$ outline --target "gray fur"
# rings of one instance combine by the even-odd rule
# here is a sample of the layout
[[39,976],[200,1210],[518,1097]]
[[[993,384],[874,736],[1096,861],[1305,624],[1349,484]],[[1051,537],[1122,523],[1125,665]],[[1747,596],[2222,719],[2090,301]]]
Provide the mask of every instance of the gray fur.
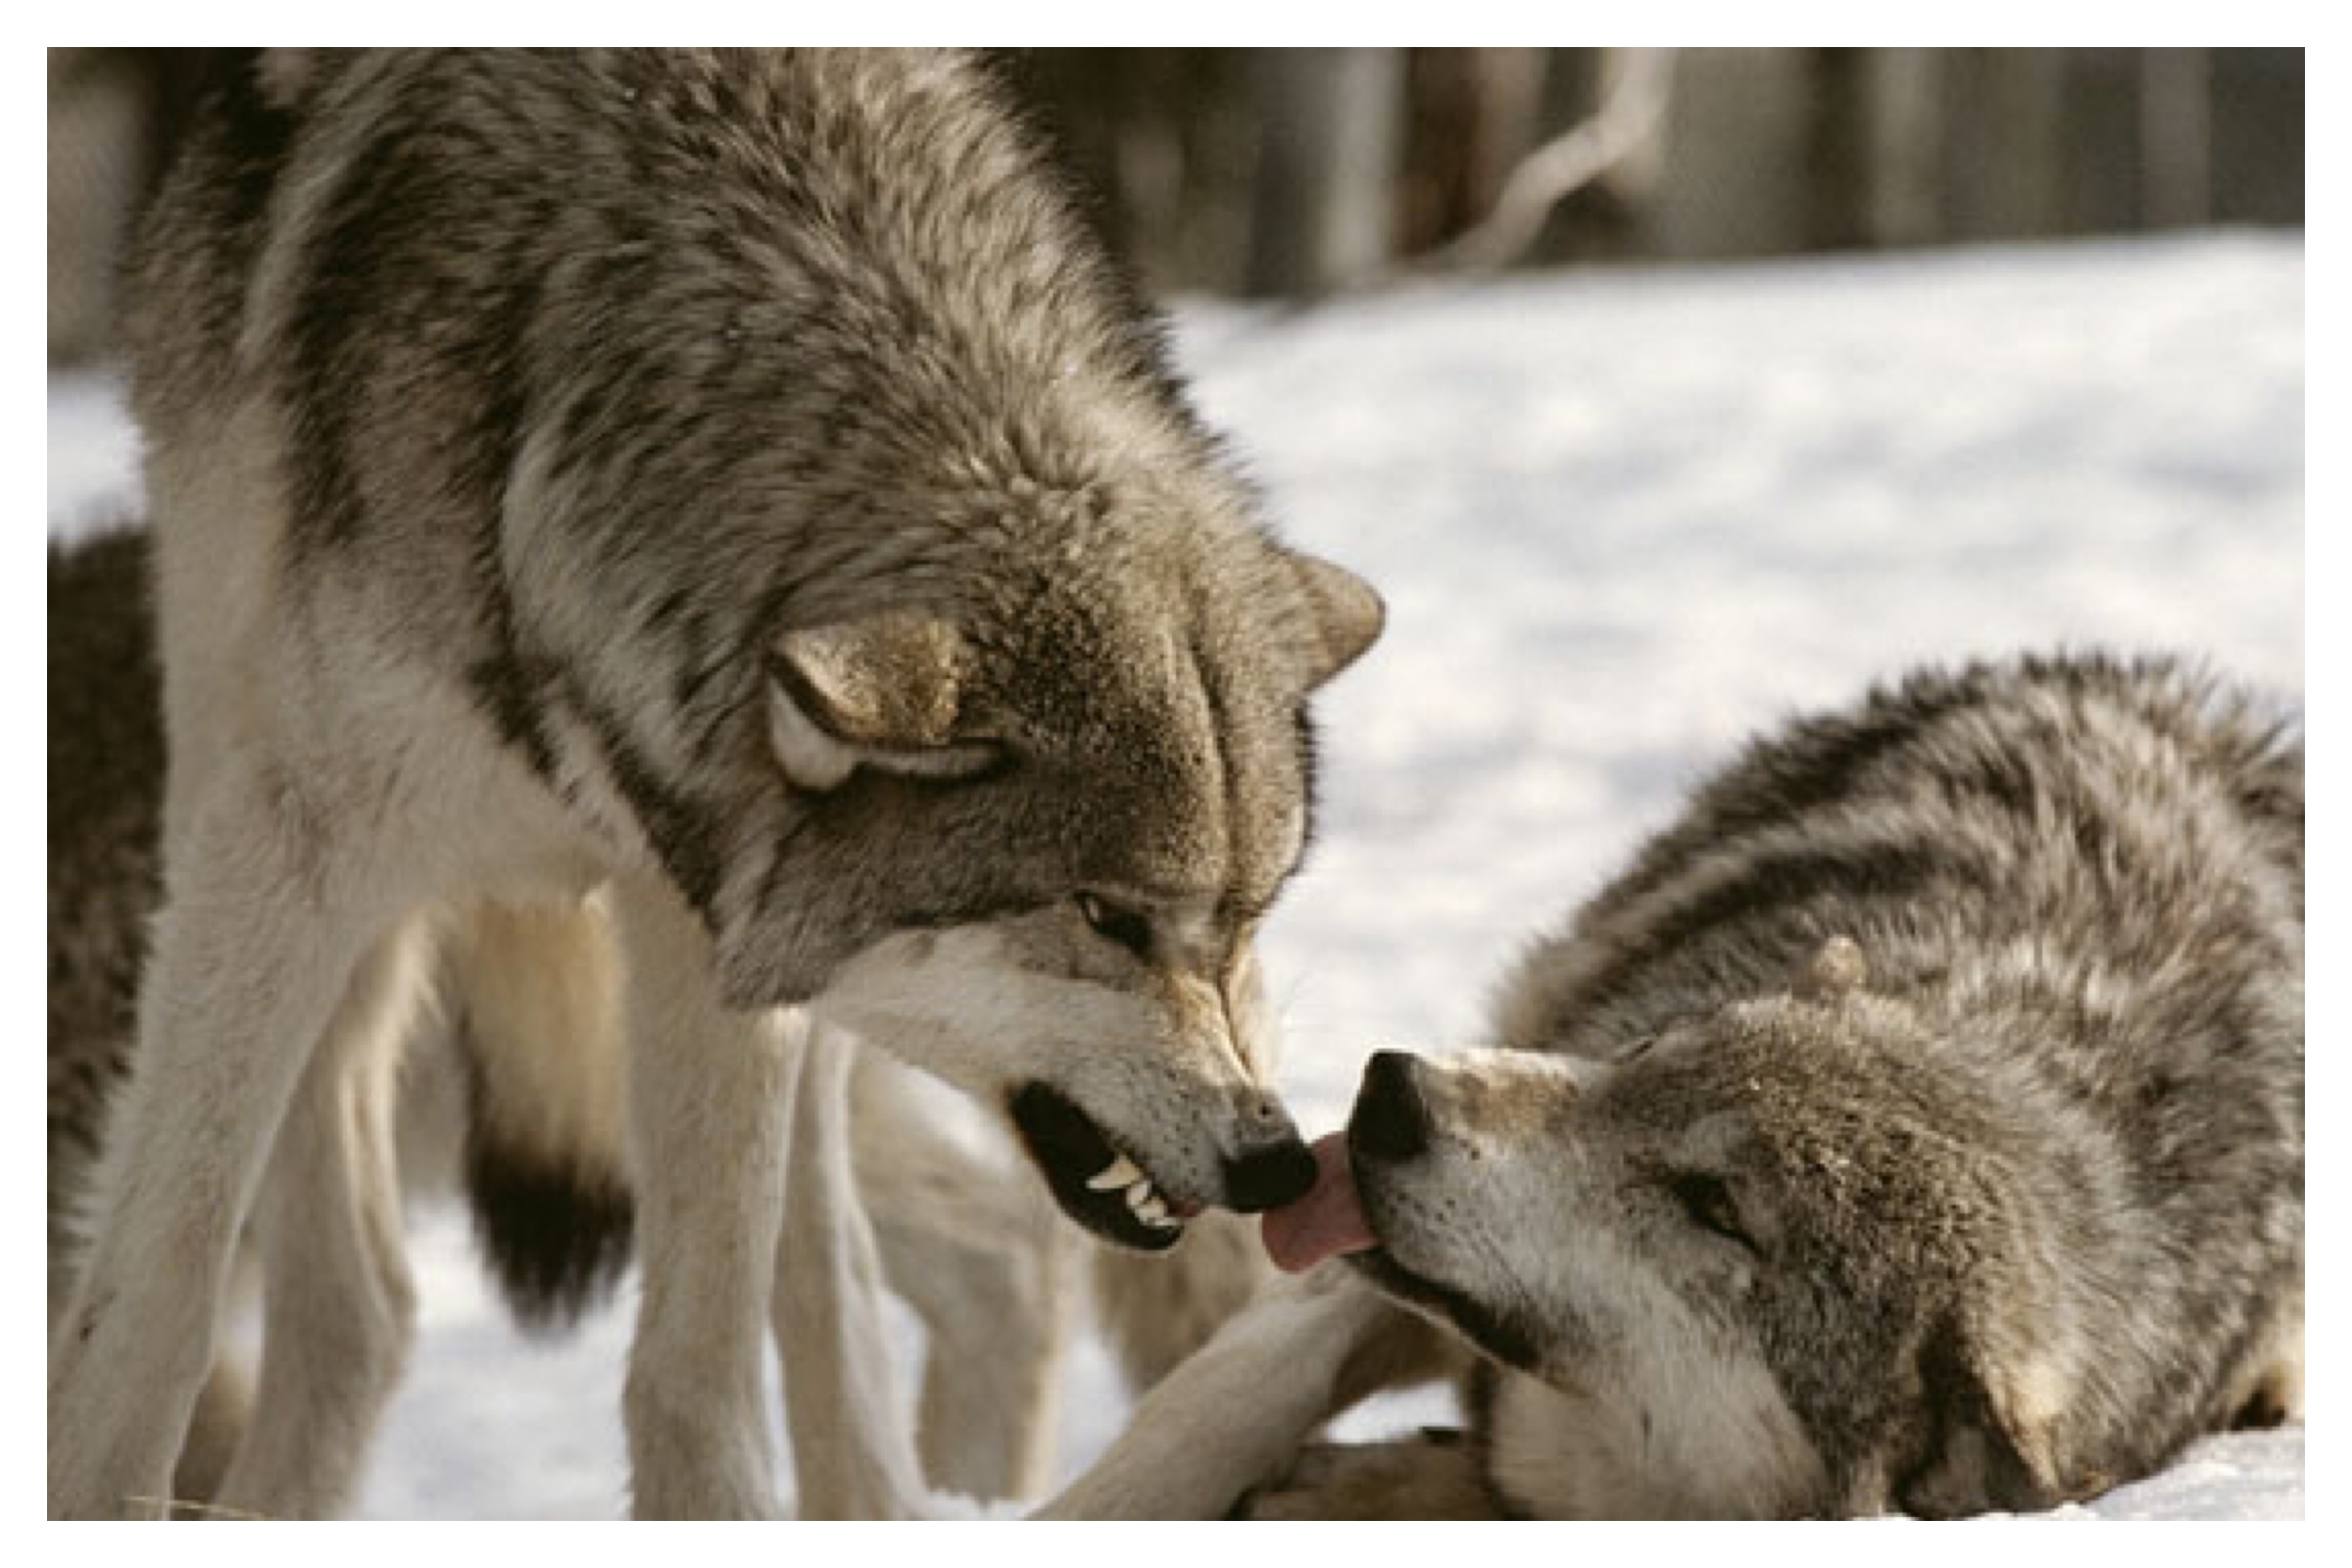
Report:
[[[1238,915],[1261,908],[1289,868],[1247,835],[1305,786],[1302,694],[1368,642],[1378,609],[1263,538],[1249,494],[1175,392],[1156,332],[1088,239],[987,77],[950,56],[736,52],[685,55],[373,57],[316,69],[291,116],[230,85],[140,242],[127,336],[138,416],[150,431],[202,427],[233,399],[270,399],[294,431],[289,569],[368,584],[372,632],[460,690],[554,777],[552,732],[566,718],[584,724],[665,868],[715,931],[730,996],[744,1004],[807,1000],[846,955],[887,931],[1054,900],[1089,880],[1177,886],[1218,869]],[[1031,760],[976,808],[967,794],[873,789],[855,802],[806,801],[774,787],[759,738],[769,641],[886,607],[951,616],[974,651],[959,725]],[[980,861],[936,850],[984,835],[1004,850]],[[1068,792],[1070,773],[1118,787]]]
[[1363,1256],[1367,1277],[1451,1323],[1490,1355],[1476,1435],[1494,1500],[1513,1512],[1829,1514],[2044,1508],[2151,1473],[2202,1431],[2300,1414],[2303,1239],[2302,752],[2288,728],[2212,679],[2167,663],[2081,656],[1927,673],[1757,743],[1557,935],[1534,946],[1500,995],[1501,1051],[1445,1064],[1376,1061],[1349,1126],[1355,1182],[1381,1249]]
[[[1269,1206],[1304,1184],[1305,1152],[1276,1101],[1252,933],[1307,844],[1313,761],[1308,694],[1371,645],[1382,610],[1361,582],[1281,547],[1165,366],[1154,321],[1107,263],[987,72],[951,53],[490,53],[283,57],[227,77],[209,100],[136,244],[122,339],[147,454],[171,769],[162,808],[166,881],[134,1071],[101,1173],[88,1269],[52,1344],[51,1508],[69,1513],[152,1507],[198,1382],[234,1239],[255,1215],[270,1271],[270,1333],[253,1436],[223,1487],[237,1504],[296,1513],[335,1507],[405,1351],[415,1301],[396,1229],[393,1074],[439,953],[478,940],[486,910],[531,906],[584,926],[564,972],[614,969],[626,1160],[647,1288],[627,1398],[640,1512],[768,1512],[756,1368],[762,1326],[856,1408],[796,1446],[808,1507],[891,1511],[916,1504],[869,1346],[874,1239],[847,1191],[842,1042],[880,1041],[1013,1117],[1065,1209],[1119,1242],[1164,1249],[1195,1205]],[[545,1049],[555,997],[519,1031],[472,1028],[478,1050]],[[1115,1153],[1149,1173],[1123,1200],[1083,1186]]]
[[[489,906],[442,944],[434,1006],[403,1049],[400,1121],[403,1186],[428,1200],[461,1181],[484,1261],[519,1324],[559,1332],[587,1309],[628,1260],[631,1213],[625,1155],[614,1133],[609,944],[600,925],[578,932],[551,908]],[[72,1294],[83,1219],[110,1106],[129,1077],[144,933],[162,895],[156,860],[164,754],[145,535],[128,527],[49,551],[48,1297],[52,1324]],[[1057,1374],[1076,1297],[1074,1243],[977,1126],[946,1139],[932,1122],[945,1105],[887,1058],[872,1058],[853,1081],[856,1164],[888,1279],[921,1318],[929,1342],[918,1427],[927,1477],[953,1494],[993,1499],[1037,1492],[1052,1464]],[[1206,1217],[1193,1225],[1191,1245],[1170,1258],[1098,1250],[1094,1313],[1132,1384],[1147,1386],[1207,1337],[1269,1271],[1251,1234]],[[172,1479],[175,1502],[200,1511],[214,1498],[248,1415],[248,1369],[226,1356],[215,1364]]]

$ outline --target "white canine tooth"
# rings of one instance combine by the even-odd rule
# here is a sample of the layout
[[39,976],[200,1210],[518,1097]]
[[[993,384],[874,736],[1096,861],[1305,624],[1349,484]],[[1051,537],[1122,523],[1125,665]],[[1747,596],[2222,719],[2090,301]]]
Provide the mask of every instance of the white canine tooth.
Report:
[[1167,1220],[1168,1212],[1164,1201],[1156,1195],[1133,1205],[1133,1212],[1148,1223],[1162,1224]]
[[1145,1223],[1154,1229],[1167,1230],[1176,1230],[1181,1228],[1181,1221],[1164,1214],[1157,1217],[1143,1216]]
[[1120,1154],[1113,1162],[1088,1181],[1086,1185],[1090,1190],[1102,1191],[1127,1187],[1143,1179],[1143,1174],[1126,1155]]
[[1125,1195],[1126,1200],[1131,1208],[1136,1207],[1153,1196],[1153,1188],[1148,1178],[1140,1178],[1127,1188]]

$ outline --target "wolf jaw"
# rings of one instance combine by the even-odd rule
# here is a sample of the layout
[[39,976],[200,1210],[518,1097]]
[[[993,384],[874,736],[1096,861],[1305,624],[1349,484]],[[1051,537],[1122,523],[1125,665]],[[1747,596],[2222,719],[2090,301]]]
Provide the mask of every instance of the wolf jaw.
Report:
[[1168,1250],[1182,1238],[1184,1221],[1201,1210],[1199,1201],[1169,1194],[1128,1154],[1122,1152],[1087,1113],[1065,1095],[1048,1085],[1032,1082],[1015,1093],[1007,1109],[1024,1146],[1064,1213],[1102,1238],[1142,1252]]

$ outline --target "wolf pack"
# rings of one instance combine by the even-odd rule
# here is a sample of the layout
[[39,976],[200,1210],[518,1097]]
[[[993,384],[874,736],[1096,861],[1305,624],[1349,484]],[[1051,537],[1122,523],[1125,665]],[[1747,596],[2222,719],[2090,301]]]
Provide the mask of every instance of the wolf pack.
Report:
[[[1226,439],[1196,416],[1153,315],[995,66],[956,52],[270,53],[223,62],[141,221],[126,267],[121,360],[143,443],[146,526],[49,552],[48,1502],[51,1517],[327,1517],[349,1508],[416,1331],[407,1206],[452,1194],[517,1320],[559,1333],[633,1270],[637,1300],[620,1418],[635,1516],[928,1518],[1022,1506],[1076,1518],[1809,1518],[2042,1511],[2160,1471],[2203,1433],[2303,1419],[2303,747],[2295,713],[2182,654],[2083,650],[1857,675],[1855,703],[1763,729],[1578,908],[1534,910],[1478,1050],[1369,1053],[1347,1125],[1309,1141],[1285,1110],[1257,934],[1315,834],[1318,694],[1383,635],[1375,586],[1279,540]],[[1098,1322],[1135,1397],[1123,1432],[1050,1497],[1062,1362],[1081,1314]],[[1425,1382],[1456,1389],[1461,1425],[1354,1444],[1327,1432],[1357,1401]],[[920,1388],[896,1387],[886,1296],[922,1324]],[[780,1496],[761,1366],[773,1346],[793,1472]],[[231,1320],[256,1304],[264,1327],[250,1365]]]

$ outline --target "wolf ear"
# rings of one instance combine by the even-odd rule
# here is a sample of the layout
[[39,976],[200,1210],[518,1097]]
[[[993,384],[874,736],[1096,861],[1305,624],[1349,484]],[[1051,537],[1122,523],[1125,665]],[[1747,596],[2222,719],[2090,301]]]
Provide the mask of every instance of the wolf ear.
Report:
[[1309,612],[1306,642],[1309,689],[1324,684],[1361,657],[1379,639],[1385,623],[1385,607],[1378,593],[1358,576],[1320,558],[1285,551],[1301,590]]
[[952,623],[908,612],[887,612],[858,620],[785,631],[771,644],[769,658],[769,737],[788,781],[803,790],[821,792],[836,788],[859,767],[906,777],[959,778],[984,770],[997,760],[1001,750],[993,743],[956,734],[969,662],[967,645]]
[[1931,1425],[1929,1447],[1922,1461],[1897,1484],[1895,1500],[1905,1512],[1918,1517],[1947,1519],[1997,1511],[2016,1513],[2044,1511],[2062,1500],[2062,1490],[2049,1472],[2046,1436],[2034,1411],[2005,1407],[1995,1395],[1996,1383],[1975,1367],[1957,1329],[1948,1324],[1931,1336],[1921,1355],[1921,1380]]
[[1868,981],[1868,961],[1861,947],[1850,937],[1834,934],[1826,940],[1797,966],[1792,982],[1795,995],[1808,1000],[1828,1001],[1859,991]]

